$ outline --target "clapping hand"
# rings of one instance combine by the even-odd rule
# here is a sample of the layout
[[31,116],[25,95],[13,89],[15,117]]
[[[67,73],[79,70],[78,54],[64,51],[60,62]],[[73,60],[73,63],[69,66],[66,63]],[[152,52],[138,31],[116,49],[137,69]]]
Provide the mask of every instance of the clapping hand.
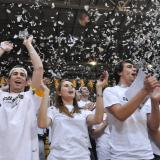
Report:
[[97,82],[96,87],[97,87],[101,86],[102,88],[106,86],[108,83],[108,79],[109,75],[107,71],[104,71],[100,77],[100,78]]

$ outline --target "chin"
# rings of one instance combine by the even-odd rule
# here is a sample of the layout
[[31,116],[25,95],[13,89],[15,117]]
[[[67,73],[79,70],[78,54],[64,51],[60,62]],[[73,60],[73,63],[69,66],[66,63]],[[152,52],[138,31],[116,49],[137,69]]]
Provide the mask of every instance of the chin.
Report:
[[18,88],[14,89],[18,91],[16,92],[23,92],[24,90],[24,88]]

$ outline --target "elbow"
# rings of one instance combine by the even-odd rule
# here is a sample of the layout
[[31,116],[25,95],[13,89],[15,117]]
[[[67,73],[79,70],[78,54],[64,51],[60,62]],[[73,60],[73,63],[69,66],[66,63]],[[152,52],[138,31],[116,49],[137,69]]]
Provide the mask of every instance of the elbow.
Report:
[[98,117],[96,120],[96,124],[100,124],[103,120],[103,117]]
[[159,125],[150,125],[149,128],[149,130],[153,132],[157,132],[159,128]]
[[122,117],[118,119],[119,121],[124,122],[127,118]]
[[47,128],[48,126],[46,125],[48,124],[43,121],[41,122],[42,121],[38,121],[38,127],[41,128]]
[[115,116],[119,121],[123,122],[129,117],[122,116]]

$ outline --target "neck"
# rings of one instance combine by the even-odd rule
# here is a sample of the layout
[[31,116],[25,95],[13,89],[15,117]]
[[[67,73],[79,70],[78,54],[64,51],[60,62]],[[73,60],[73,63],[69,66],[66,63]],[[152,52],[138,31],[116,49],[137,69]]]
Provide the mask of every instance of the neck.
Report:
[[123,83],[118,83],[119,86],[123,88],[129,87],[130,85]]
[[12,93],[20,93],[25,91],[21,89],[20,89],[9,89],[9,92]]
[[64,105],[73,105],[73,100],[68,101],[63,99],[64,100],[62,100]]
[[124,79],[121,79],[118,84],[119,86],[124,87],[128,87],[133,83],[129,81]]
[[84,101],[88,101],[88,96],[84,97],[85,96],[81,97],[81,100]]

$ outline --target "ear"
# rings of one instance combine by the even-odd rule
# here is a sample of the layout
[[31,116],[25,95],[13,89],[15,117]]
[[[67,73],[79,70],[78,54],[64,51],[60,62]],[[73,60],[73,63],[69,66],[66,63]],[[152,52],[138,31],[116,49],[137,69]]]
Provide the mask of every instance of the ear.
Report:
[[27,80],[26,79],[25,86],[25,87],[30,86]]

